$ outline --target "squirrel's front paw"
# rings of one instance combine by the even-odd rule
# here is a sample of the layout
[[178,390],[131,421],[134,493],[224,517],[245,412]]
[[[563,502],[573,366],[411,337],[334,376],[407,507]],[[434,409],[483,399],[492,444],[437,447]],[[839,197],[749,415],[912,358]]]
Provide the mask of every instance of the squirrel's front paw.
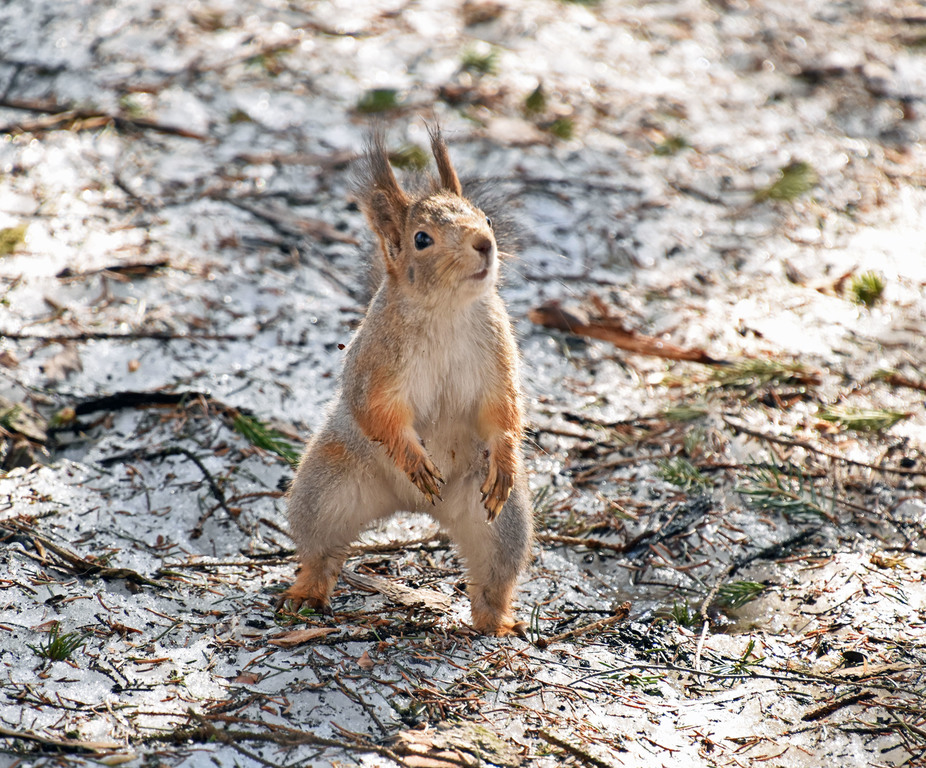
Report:
[[411,481],[433,505],[437,500],[441,500],[440,487],[444,482],[441,473],[426,454],[422,453],[411,460],[405,470],[407,475]]
[[513,475],[500,469],[496,461],[490,459],[488,476],[480,489],[483,505],[487,511],[487,520],[490,524],[497,518],[510,494],[514,480]]

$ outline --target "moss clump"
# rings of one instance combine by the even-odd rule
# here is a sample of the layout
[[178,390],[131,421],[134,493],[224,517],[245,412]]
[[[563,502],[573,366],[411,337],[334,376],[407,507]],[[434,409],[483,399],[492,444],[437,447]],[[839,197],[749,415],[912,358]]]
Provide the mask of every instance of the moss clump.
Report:
[[0,229],[0,257],[12,254],[21,243],[24,242],[28,224],[22,224],[12,227]]
[[358,112],[366,114],[372,114],[387,111],[396,108],[399,102],[398,93],[397,89],[383,88],[377,88],[370,90],[363,94],[358,103],[356,108]]
[[389,153],[389,161],[395,167],[405,170],[422,171],[429,165],[429,157],[427,152],[419,145],[410,143],[403,146],[397,150]]
[[778,179],[769,186],[756,192],[756,201],[773,200],[790,202],[807,193],[818,183],[819,177],[811,164],[804,161],[794,161],[780,169]]
[[539,84],[536,89],[529,94],[524,101],[524,112],[528,115],[538,115],[544,112],[547,106],[547,98],[542,84]]
[[498,73],[498,52],[494,49],[483,51],[477,48],[470,48],[465,51],[462,56],[461,65],[462,70],[478,75],[493,75]]

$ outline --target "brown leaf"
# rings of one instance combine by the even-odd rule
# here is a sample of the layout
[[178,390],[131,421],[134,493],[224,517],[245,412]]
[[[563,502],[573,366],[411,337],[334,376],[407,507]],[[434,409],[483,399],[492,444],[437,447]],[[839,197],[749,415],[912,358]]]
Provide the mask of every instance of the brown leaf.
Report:
[[76,347],[69,345],[65,345],[62,350],[44,362],[41,368],[49,383],[65,379],[72,373],[82,371],[82,363]]
[[270,638],[267,642],[272,645],[282,648],[291,648],[338,631],[339,628],[319,627],[310,628],[290,631],[281,633]]

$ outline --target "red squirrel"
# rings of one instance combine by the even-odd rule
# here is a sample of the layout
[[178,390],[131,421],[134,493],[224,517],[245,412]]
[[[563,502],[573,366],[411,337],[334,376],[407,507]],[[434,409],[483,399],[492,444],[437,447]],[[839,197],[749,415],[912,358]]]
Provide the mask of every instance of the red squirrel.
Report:
[[518,353],[508,314],[497,290],[499,255],[491,220],[466,197],[438,128],[429,129],[438,176],[424,193],[410,193],[397,183],[380,132],[369,139],[359,175],[359,204],[379,242],[385,276],[347,350],[339,391],[324,423],[305,449],[289,494],[288,515],[301,566],[294,584],[283,595],[279,604],[329,611],[329,597],[351,545],[365,527],[400,510],[427,511],[448,531],[466,563],[473,628],[485,634],[500,636],[525,633],[525,623],[514,620],[512,599],[519,574],[528,561],[532,537],[532,509],[520,452],[523,431]]

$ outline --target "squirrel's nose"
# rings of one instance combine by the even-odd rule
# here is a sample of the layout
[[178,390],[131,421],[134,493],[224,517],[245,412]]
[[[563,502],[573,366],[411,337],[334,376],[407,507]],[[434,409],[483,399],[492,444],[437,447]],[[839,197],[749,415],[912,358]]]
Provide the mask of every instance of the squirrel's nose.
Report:
[[475,239],[472,244],[473,249],[477,252],[484,258],[488,258],[490,255],[493,248],[493,242],[487,237],[483,236]]

